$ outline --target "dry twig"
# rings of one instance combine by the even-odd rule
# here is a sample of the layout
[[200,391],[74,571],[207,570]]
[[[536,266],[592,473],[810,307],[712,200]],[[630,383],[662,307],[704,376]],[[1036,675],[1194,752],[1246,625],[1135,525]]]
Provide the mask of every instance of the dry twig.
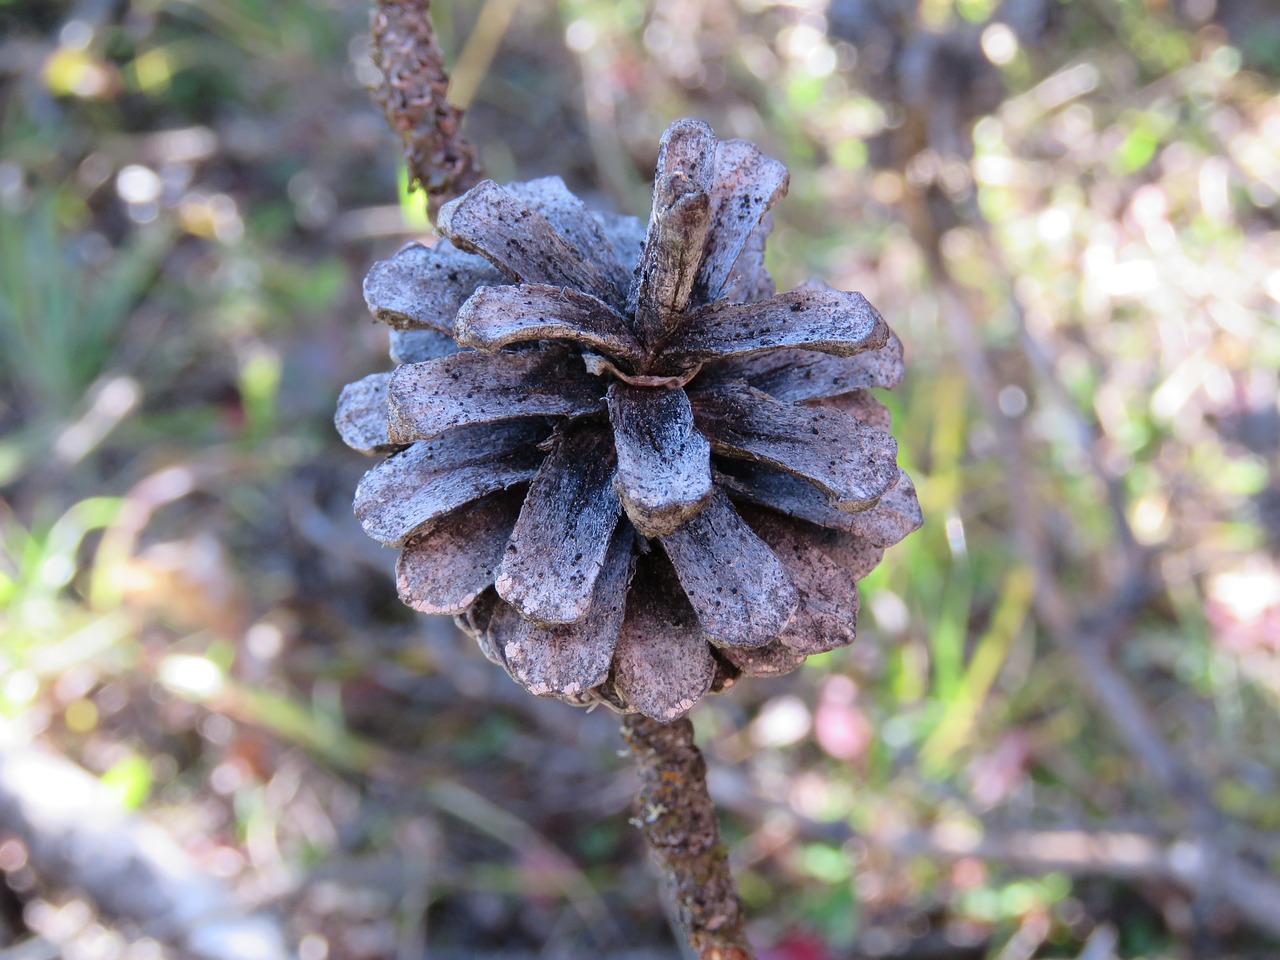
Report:
[[[1238,854],[1244,829],[1219,811],[1199,769],[1167,740],[1135,682],[1113,661],[1112,647],[1128,633],[1135,612],[1157,587],[1154,558],[1137,543],[1128,522],[1128,506],[1121,483],[1106,468],[1099,450],[1099,435],[1059,381],[1045,351],[1030,330],[1000,247],[973,194],[958,200],[935,190],[930,195],[937,203],[909,202],[904,214],[923,253],[941,295],[941,307],[962,367],[999,439],[1015,543],[1036,576],[1036,614],[1054,644],[1075,660],[1082,682],[1132,756],[1146,769],[1152,781],[1182,809],[1198,862],[1179,878],[1205,899],[1219,898],[1260,929],[1275,932],[1280,923],[1280,886]],[[1030,364],[1069,417],[1082,450],[1105,491],[1123,573],[1111,594],[1085,612],[1077,611],[1058,576],[1026,452],[1026,441],[1019,422],[1000,411],[994,367],[984,346],[977,318],[988,309],[972,302],[977,295],[953,278],[941,253],[941,235],[956,221],[967,224],[983,238],[987,258],[995,265],[1019,330],[1021,347]],[[928,105],[905,97],[900,105],[909,115],[902,128],[925,132],[906,146],[909,153],[929,148],[953,162],[967,163],[970,155],[968,123],[977,115],[940,117]]]
[[752,960],[743,929],[742,909],[728,865],[726,850],[719,840],[717,816],[706,786],[706,762],[693,741],[693,726],[686,717],[665,725],[638,714],[626,715],[621,729],[642,777],[634,822],[643,833],[668,881],[680,928],[684,930],[698,960]]
[[430,19],[428,0],[377,0],[371,23],[375,62],[382,76],[374,94],[392,128],[400,138],[409,169],[411,186],[421,187],[427,195],[429,217],[434,221],[440,205],[479,182],[483,177],[475,149],[461,131],[462,111],[446,101],[449,79]]

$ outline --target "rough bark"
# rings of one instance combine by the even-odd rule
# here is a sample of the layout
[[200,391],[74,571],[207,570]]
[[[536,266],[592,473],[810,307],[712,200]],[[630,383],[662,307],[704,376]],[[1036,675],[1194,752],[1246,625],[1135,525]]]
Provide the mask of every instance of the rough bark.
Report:
[[430,19],[428,0],[377,0],[371,22],[374,61],[382,76],[373,93],[393,131],[400,137],[413,185],[426,191],[429,215],[434,220],[441,204],[479,182],[483,175],[474,147],[461,132],[462,111],[446,102],[449,79]]
[[741,904],[729,869],[726,851],[720,841],[715,810],[706,786],[706,762],[694,742],[693,726],[686,717],[666,725],[639,715],[626,716],[621,730],[638,768],[641,781],[634,824],[642,831],[667,881],[679,923],[698,960],[751,960],[753,955],[744,934]]

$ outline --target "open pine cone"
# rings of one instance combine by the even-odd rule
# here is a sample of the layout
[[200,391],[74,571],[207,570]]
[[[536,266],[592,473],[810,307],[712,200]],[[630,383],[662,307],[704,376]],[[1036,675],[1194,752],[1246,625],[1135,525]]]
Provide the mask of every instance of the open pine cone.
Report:
[[371,270],[364,291],[374,317],[391,325],[394,373],[369,376],[343,390],[336,421],[346,443],[364,452],[393,454],[367,473],[356,491],[355,512],[369,536],[402,550],[397,567],[398,593],[415,610],[457,616],[488,656],[531,692],[671,720],[742,675],[775,675],[854,639],[858,580],[922,520],[912,481],[898,468],[888,412],[866,389],[895,386],[902,375],[902,346],[866,298],[813,283],[777,296],[763,260],[772,204],[787,191],[786,167],[743,140],[719,141],[701,121],[681,120],[669,127],[661,142],[650,222],[591,212],[556,177],[502,186],[487,180],[441,209],[435,246],[412,244]]

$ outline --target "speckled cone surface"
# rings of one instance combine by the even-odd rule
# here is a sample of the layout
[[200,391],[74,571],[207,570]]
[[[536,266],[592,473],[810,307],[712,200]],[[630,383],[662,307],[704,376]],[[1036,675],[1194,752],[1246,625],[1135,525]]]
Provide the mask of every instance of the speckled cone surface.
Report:
[[591,211],[555,177],[503,186],[486,180],[441,209],[435,245],[412,244],[369,271],[364,293],[375,318],[392,326],[393,373],[368,376],[344,389],[335,421],[346,443],[366,454],[391,454],[366,474],[356,491],[355,512],[369,536],[402,550],[396,570],[400,596],[419,612],[456,615],[489,657],[532,693],[670,720],[743,675],[777,675],[855,638],[858,581],[878,563],[883,551],[921,525],[913,483],[898,467],[888,412],[868,391],[897,385],[903,369],[901,344],[866,298],[814,282],[778,295],[763,262],[772,204],[787,192],[786,167],[743,140],[719,141],[701,121],[680,120],[661,139],[650,222]]

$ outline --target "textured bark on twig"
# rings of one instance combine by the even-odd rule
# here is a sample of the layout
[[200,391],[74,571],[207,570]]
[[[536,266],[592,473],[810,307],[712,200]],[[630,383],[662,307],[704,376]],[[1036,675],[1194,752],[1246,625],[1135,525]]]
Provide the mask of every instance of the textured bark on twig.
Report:
[[408,166],[411,184],[426,191],[429,216],[434,221],[440,205],[478,183],[483,176],[475,149],[460,130],[463,112],[446,102],[449,79],[429,16],[429,0],[377,0],[371,22],[373,57],[382,77],[374,93],[391,127],[400,138]]
[[666,725],[634,713],[624,718],[622,733],[638,766],[641,779],[635,822],[646,838],[670,886],[678,920],[698,960],[751,960],[752,955],[744,934],[741,904],[729,869],[726,852],[719,839],[716,813],[706,787],[706,762],[694,743],[692,723],[685,717]]

